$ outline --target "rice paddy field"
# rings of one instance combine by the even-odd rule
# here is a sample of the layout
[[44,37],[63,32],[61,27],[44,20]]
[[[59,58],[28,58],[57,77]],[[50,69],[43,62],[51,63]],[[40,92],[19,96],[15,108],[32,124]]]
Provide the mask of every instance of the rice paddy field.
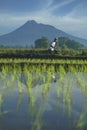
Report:
[[18,57],[13,57],[10,55],[12,57],[5,57],[6,53],[3,57],[2,52],[0,55],[0,130],[59,130],[87,130],[87,59],[85,58],[64,58],[58,57],[60,58],[54,56],[54,58],[44,58]]

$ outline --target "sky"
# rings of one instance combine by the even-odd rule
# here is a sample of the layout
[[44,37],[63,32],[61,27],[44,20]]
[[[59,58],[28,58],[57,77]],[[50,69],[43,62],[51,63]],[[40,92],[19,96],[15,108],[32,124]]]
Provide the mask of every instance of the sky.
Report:
[[34,20],[39,23],[48,24],[53,26],[65,32],[74,36],[75,36],[87,39],[87,0],[0,0],[0,35],[8,33],[16,29],[25,23],[30,20]]

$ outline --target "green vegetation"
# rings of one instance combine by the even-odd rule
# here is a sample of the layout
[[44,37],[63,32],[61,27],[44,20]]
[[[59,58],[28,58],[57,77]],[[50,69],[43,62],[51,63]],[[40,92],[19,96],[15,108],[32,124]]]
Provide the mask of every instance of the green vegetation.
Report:
[[67,48],[71,49],[69,48],[74,49],[80,49],[84,48],[84,46],[78,42],[74,40],[72,40],[66,37],[59,37],[59,47],[62,48],[68,49]]
[[[81,92],[82,95],[85,95],[85,98],[87,98],[87,78],[86,80],[87,74],[87,50],[75,50],[66,48],[65,44],[62,49],[58,49],[56,53],[52,54],[49,54],[48,50],[44,49],[34,49],[36,48],[30,49],[23,48],[21,49],[12,49],[14,48],[2,49],[0,51],[0,71],[1,69],[0,78],[1,85],[0,90],[0,116],[4,116],[2,115],[5,114],[9,113],[9,111],[4,109],[4,112],[3,109],[2,110],[3,106],[5,100],[4,91],[9,93],[7,95],[14,92],[16,88],[17,89],[19,95],[17,103],[17,112],[18,112],[21,106],[22,100],[23,97],[26,90],[27,96],[28,109],[32,123],[31,128],[31,130],[41,130],[46,127],[45,123],[47,123],[43,119],[45,113],[47,109],[49,100],[50,100],[51,92],[54,92],[55,98],[55,102],[54,111],[62,109],[64,115],[68,115],[69,121],[70,124],[67,124],[69,127],[73,125],[73,129],[74,128],[78,130],[80,129],[82,130],[87,124],[86,118],[87,116],[87,103],[85,103],[84,107],[80,107],[82,111],[78,114],[78,118],[75,116],[73,116],[74,120],[70,120],[72,117],[73,108],[76,103],[75,99],[73,97],[72,92],[76,85],[76,89]],[[39,103],[42,102],[42,104]]]
[[13,58],[11,59],[18,58],[16,59],[20,58],[24,58],[22,59],[27,58],[27,59],[29,58],[33,59],[33,58],[48,59],[87,59],[87,50],[78,50],[70,49],[66,49],[66,47],[65,47],[61,49],[57,49],[55,53],[54,51],[51,55],[50,52],[49,53],[48,49],[39,49],[31,48],[33,49],[23,48],[17,48],[19,49],[9,48],[5,49],[4,47],[4,49],[0,49],[0,58]]
[[[75,104],[76,103],[72,95],[72,91],[76,85],[77,87],[77,88],[83,95],[87,96],[87,83],[86,79],[87,75],[87,65],[77,66],[70,65],[68,68],[68,69],[62,64],[58,66],[55,68],[54,64],[49,66],[48,67],[45,63],[44,65],[38,64],[37,66],[33,65],[25,64],[21,68],[21,66],[17,64],[11,65],[6,65],[4,64],[1,69],[2,70],[1,72],[0,79],[2,83],[2,85],[0,88],[0,93],[1,91],[0,98],[0,112],[3,113],[2,110],[3,109],[1,109],[4,102],[4,96],[3,91],[5,91],[5,93],[8,89],[12,90],[9,92],[13,93],[15,88],[14,81],[17,85],[16,86],[18,90],[19,94],[19,97],[17,107],[17,112],[21,106],[21,105],[23,93],[27,90],[28,97],[28,104],[31,120],[33,121],[32,124],[31,130],[37,129],[35,130],[41,130],[43,126],[45,121],[43,123],[43,116],[45,112],[47,109],[51,91],[53,91],[55,95],[56,100],[55,101],[57,112],[60,108],[61,110],[61,104],[63,108],[63,114],[67,114],[69,118],[70,122],[71,123],[66,125],[73,123],[73,129],[74,128],[78,129],[76,130],[83,129],[87,122],[86,121],[87,109],[87,104],[85,104],[81,112],[82,113],[78,115],[78,118],[75,118],[74,122],[71,120],[70,119],[72,115],[73,108],[73,104]],[[39,95],[39,92],[41,92],[41,97],[37,96]],[[61,60],[61,64],[62,63],[66,61]],[[6,110],[3,114],[7,114],[5,112],[9,112]],[[40,106],[39,102],[42,101],[42,103]],[[35,58],[32,62],[36,62]],[[42,61],[38,59],[38,63]],[[51,62],[49,59],[47,62]],[[53,82],[55,84],[52,86]],[[73,63],[75,62],[74,60]],[[56,77],[56,81],[55,79]]]
[[43,37],[41,39],[37,39],[35,42],[35,48],[48,48],[48,46],[50,42],[47,38]]
[[[70,49],[76,49],[74,50],[79,49],[83,49],[84,47],[85,46],[80,43],[74,40],[72,40],[66,37],[59,37],[58,40],[57,48]],[[40,38],[42,39],[37,39],[35,42],[35,48],[48,48],[49,43],[50,43],[49,39],[48,39],[44,37]]]

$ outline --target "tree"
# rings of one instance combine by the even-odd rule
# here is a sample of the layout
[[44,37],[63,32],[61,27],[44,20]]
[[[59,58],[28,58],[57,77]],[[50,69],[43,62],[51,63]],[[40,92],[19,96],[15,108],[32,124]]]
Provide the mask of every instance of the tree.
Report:
[[66,37],[59,37],[59,47],[61,48],[65,48],[65,44],[68,48],[76,49],[80,49],[84,47],[82,44],[74,40],[72,40]]
[[42,38],[36,40],[35,43],[35,48],[48,48],[48,46],[50,42],[46,37],[42,37]]
[[61,48],[67,50],[68,48],[66,44],[63,44]]

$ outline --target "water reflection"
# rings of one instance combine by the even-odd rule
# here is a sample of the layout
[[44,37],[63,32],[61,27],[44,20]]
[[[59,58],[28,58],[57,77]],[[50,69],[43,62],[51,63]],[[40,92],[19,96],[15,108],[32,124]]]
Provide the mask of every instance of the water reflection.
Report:
[[19,66],[9,67],[11,66],[3,66],[0,75],[0,129],[3,130],[10,130],[8,129],[16,130],[14,129],[22,130],[26,129],[27,130],[54,130],[52,129],[59,130],[57,129],[66,130],[64,129],[71,130],[86,130],[87,128],[87,76],[87,72],[77,71],[76,72],[76,68],[70,67],[69,66],[69,70],[67,73],[63,66],[59,66],[57,71],[56,72],[54,66],[51,66],[47,67],[44,65],[42,70],[41,66],[36,67],[32,66],[25,65],[23,69]]

